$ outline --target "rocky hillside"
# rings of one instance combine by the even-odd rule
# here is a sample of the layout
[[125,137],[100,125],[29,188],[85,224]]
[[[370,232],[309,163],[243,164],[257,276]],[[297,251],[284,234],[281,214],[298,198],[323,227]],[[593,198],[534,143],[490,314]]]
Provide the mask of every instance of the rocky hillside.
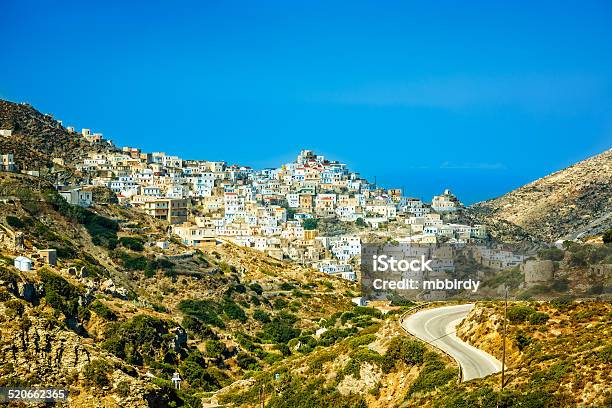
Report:
[[[510,302],[508,309],[507,342],[506,359],[507,367],[505,388],[507,393],[499,395],[498,399],[515,404],[510,406],[598,406],[611,406],[612,396],[609,386],[612,380],[609,368],[612,363],[612,344],[610,340],[610,319],[612,308],[608,302],[572,301],[568,298],[559,298],[550,302]],[[502,339],[503,305],[491,302],[478,304],[458,328],[457,333],[459,337],[501,359],[502,353]],[[500,382],[500,375],[496,374],[476,384],[467,383],[447,397],[445,406],[487,406],[487,398],[493,407],[496,400],[490,401],[491,391],[497,388]]]
[[[373,323],[368,314],[339,319],[343,312],[355,309],[350,300],[356,290],[355,285],[308,268],[275,260],[256,252],[225,244],[214,245],[195,251],[168,237],[163,223],[128,209],[109,204],[86,209],[69,205],[43,180],[21,174],[1,173],[0,178],[0,374],[0,386],[20,385],[25,386],[61,385],[71,389],[70,407],[103,406],[188,406],[199,407],[219,389],[286,360],[324,350],[342,339],[358,335]],[[25,255],[34,260],[34,270],[22,273],[12,266],[17,255]],[[45,265],[38,249],[57,248],[57,265]],[[313,336],[332,315],[339,328],[330,335]],[[182,389],[177,393],[169,381],[175,371],[184,379]],[[154,244],[164,240],[170,245],[163,250]]]
[[516,225],[528,233],[545,241],[551,242],[560,239],[571,239],[588,235],[598,234],[612,226],[612,149],[533,182],[495,199],[475,204],[468,211],[474,215],[495,222],[504,221]]
[[52,165],[53,158],[59,158],[64,160],[68,168],[81,159],[90,151],[107,151],[114,148],[108,145],[93,145],[84,140],[79,134],[71,134],[56,121],[52,116],[43,114],[27,104],[19,104],[0,99],[0,129],[13,131],[11,136],[0,136],[0,153],[14,153],[16,163],[20,169],[35,170],[45,173]]
[[[450,359],[435,349],[405,335],[394,314],[382,315],[380,311],[369,308],[357,308],[353,311],[334,316],[326,320],[326,331],[318,337],[320,341],[327,342],[334,337],[343,336],[334,345],[326,349],[317,348],[296,358],[276,364],[267,371],[256,374],[250,382],[237,382],[218,393],[213,402],[249,407],[259,406],[261,399],[267,401],[266,406],[276,408],[311,407],[388,407],[393,406],[418,407],[423,405],[411,403],[416,396],[425,397],[435,390],[452,388],[458,377],[458,371]],[[358,334],[345,336],[346,331],[354,331],[356,327],[365,327]],[[303,344],[302,349],[310,348],[310,344]],[[279,373],[278,379],[274,377],[273,373]]]

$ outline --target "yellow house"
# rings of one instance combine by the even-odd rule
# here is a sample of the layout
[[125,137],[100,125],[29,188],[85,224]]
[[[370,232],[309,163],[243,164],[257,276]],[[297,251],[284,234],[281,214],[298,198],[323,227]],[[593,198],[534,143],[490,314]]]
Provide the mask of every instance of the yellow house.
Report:
[[318,235],[318,230],[314,229],[316,230],[304,230],[304,240],[314,240]]

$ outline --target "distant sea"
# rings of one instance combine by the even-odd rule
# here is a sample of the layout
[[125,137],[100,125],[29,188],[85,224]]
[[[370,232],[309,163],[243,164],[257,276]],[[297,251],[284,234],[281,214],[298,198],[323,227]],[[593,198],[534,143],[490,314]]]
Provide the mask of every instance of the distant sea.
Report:
[[410,168],[405,171],[388,174],[361,174],[370,181],[374,181],[374,175],[379,186],[387,188],[402,188],[404,196],[419,198],[426,202],[431,201],[433,195],[441,194],[446,188],[450,189],[464,204],[468,205],[497,197],[545,175],[530,175],[506,169],[420,169]]

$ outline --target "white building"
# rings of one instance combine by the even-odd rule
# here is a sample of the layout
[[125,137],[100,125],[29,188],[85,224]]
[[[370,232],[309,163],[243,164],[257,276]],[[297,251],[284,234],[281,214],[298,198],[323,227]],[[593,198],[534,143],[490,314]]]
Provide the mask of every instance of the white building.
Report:
[[331,247],[331,251],[334,257],[342,261],[347,261],[353,257],[361,255],[361,244],[359,236],[342,236],[337,240],[332,242]]
[[226,215],[236,214],[244,211],[244,198],[240,196],[234,192],[226,192],[224,195],[224,206]]
[[26,257],[22,256],[18,256],[14,261],[14,267],[21,271],[25,272],[30,271],[32,270],[33,262],[32,260]]
[[91,191],[84,191],[78,187],[73,189],[59,192],[59,193],[69,204],[76,205],[83,207],[87,207],[91,206],[93,200],[93,196]]
[[14,172],[16,169],[14,158],[13,154],[0,154],[0,171]]
[[434,196],[432,200],[432,209],[438,212],[450,212],[455,211],[463,207],[463,205],[453,193],[448,189],[446,189],[443,194],[438,196]]
[[287,201],[289,209],[290,208],[298,208],[300,203],[300,198],[298,193],[288,193],[286,196]]

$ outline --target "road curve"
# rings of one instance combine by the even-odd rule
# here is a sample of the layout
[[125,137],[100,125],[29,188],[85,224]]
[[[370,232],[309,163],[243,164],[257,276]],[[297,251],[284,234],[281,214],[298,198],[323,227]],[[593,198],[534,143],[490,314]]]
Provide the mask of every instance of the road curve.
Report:
[[462,304],[464,305],[446,306],[420,311],[405,318],[402,322],[403,327],[412,335],[435,346],[450,355],[460,364],[462,371],[462,381],[467,381],[476,378],[480,378],[501,371],[501,362],[491,355],[479,349],[464,342],[455,335],[455,328],[468,314],[475,304]]

